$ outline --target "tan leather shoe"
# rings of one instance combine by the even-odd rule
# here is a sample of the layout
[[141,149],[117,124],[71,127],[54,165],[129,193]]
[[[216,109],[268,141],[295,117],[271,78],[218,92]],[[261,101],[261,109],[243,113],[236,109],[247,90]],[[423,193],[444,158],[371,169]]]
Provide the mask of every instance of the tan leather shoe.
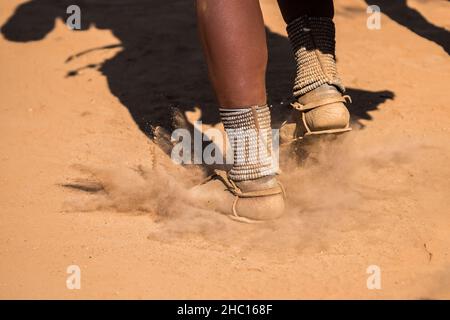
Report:
[[280,138],[282,143],[291,142],[305,137],[309,135],[334,134],[350,131],[350,115],[345,103],[351,102],[350,97],[341,94],[334,85],[325,84],[298,98],[296,102],[292,103],[293,110],[288,120],[283,123],[280,130]]
[[229,179],[225,171],[215,170],[214,174],[208,178],[205,182],[191,189],[190,194],[202,209],[208,209],[216,211],[226,215],[232,219],[240,222],[251,223],[257,223],[278,218],[283,214],[285,207],[285,192],[280,182],[273,176],[268,176],[258,179],[239,182],[235,182]]

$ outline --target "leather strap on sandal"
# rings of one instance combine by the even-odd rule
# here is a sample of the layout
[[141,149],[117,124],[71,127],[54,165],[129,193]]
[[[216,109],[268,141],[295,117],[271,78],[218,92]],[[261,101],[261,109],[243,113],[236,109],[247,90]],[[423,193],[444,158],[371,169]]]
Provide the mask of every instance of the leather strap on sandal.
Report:
[[328,133],[333,133],[345,131],[350,131],[349,122],[345,128],[316,131],[312,131],[309,127],[306,121],[305,115],[307,111],[330,104],[342,102],[345,103],[352,103],[351,97],[348,95],[342,95],[344,96],[326,98],[311,102],[306,104],[302,104],[297,101],[290,104],[292,107],[300,112],[303,125],[306,130],[305,136],[310,135]]
[[326,98],[311,102],[306,104],[302,104],[296,101],[296,102],[291,103],[291,106],[295,109],[302,112],[326,105],[340,102],[347,103],[352,103],[351,97],[347,95],[343,95],[345,96]]
[[264,222],[261,220],[256,220],[240,216],[236,210],[237,203],[240,198],[253,198],[269,196],[277,195],[282,194],[285,199],[286,196],[285,190],[282,184],[277,181],[277,187],[270,188],[261,190],[251,191],[244,192],[237,186],[233,180],[230,180],[226,172],[226,171],[216,169],[213,174],[208,177],[203,183],[207,182],[214,179],[219,179],[225,186],[235,197],[232,206],[232,211],[233,215],[229,217],[240,222],[253,223],[257,223]]

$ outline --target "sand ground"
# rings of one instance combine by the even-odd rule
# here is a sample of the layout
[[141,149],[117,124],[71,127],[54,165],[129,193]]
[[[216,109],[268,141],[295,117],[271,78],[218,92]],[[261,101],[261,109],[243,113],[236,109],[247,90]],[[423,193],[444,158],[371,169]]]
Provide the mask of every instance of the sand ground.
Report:
[[[199,116],[208,126],[217,123],[217,115],[196,35],[194,13],[190,1],[174,1],[169,9],[162,1],[84,1],[81,5],[84,31],[69,31],[64,24],[66,1],[1,1],[0,5],[0,98],[0,298],[450,298],[450,130],[449,87],[450,63],[448,54],[450,3],[440,0],[408,0],[408,7],[382,5],[381,30],[368,30],[365,1],[336,0],[337,49],[338,67],[354,101],[351,108],[354,131],[336,142],[315,147],[315,158],[281,175],[289,196],[289,211],[283,219],[263,226],[241,225],[214,213],[191,209],[183,195],[184,180],[190,180],[199,171],[178,169],[147,134],[151,125],[167,126],[171,106],[191,116]],[[269,44],[268,90],[274,106],[289,100],[293,67],[283,22],[274,0],[262,0]],[[66,289],[67,266],[78,265],[81,271],[81,290]],[[377,264],[381,271],[381,290],[368,290],[366,283],[368,266]],[[62,187],[82,181],[83,190]]]

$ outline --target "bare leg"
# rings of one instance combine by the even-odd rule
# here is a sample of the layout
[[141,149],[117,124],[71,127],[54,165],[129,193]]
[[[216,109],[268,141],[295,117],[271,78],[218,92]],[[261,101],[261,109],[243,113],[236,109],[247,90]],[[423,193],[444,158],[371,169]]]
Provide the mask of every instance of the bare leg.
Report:
[[264,105],[266,101],[265,75],[267,60],[267,50],[265,30],[262,14],[258,0],[197,0],[197,10],[199,31],[208,65],[210,77],[221,108],[240,108],[257,105]]
[[[275,177],[275,169],[272,156],[270,110],[266,103],[265,75],[267,62],[267,48],[265,30],[262,14],[258,0],[197,0],[197,12],[200,37],[203,44],[211,81],[217,96],[221,118],[233,151],[234,160],[233,165],[229,172],[217,175],[207,183],[194,190],[197,199],[210,205],[217,211],[227,214],[233,219],[245,222],[278,218],[284,210],[283,190],[279,185]],[[260,154],[257,150],[266,150],[267,154]],[[267,139],[260,140],[263,135]]]
[[334,133],[335,134],[345,132],[350,130],[349,124],[350,116],[345,104],[344,87],[336,69],[335,50],[335,27],[332,19],[334,15],[333,0],[319,0],[315,1],[299,0],[277,0],[287,27],[288,35],[294,51],[294,55],[297,67],[297,73],[293,88],[293,94],[296,101],[292,117],[280,132],[282,139],[288,141],[293,138],[301,138],[311,135]]

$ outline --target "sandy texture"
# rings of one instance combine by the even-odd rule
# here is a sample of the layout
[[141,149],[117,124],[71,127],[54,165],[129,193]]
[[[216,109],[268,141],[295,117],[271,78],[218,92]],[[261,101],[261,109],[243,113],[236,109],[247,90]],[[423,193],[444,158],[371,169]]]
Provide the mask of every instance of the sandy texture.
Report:
[[[365,1],[337,0],[336,11],[338,67],[354,102],[351,108],[354,131],[341,139],[306,147],[300,166],[292,155],[283,150],[283,180],[289,196],[288,212],[281,220],[261,226],[239,224],[207,210],[193,209],[184,189],[202,178],[200,169],[175,166],[149,136],[154,125],[170,130],[174,106],[189,117],[200,117],[207,126],[217,125],[218,117],[196,34],[194,10],[190,1],[178,0],[169,7],[162,1],[112,1],[88,0],[81,2],[83,31],[69,31],[64,24],[67,1],[32,0],[28,2],[13,0],[0,3],[0,102],[0,298],[450,298],[450,180],[449,39],[450,3],[439,0],[408,1],[409,7],[379,1],[383,13],[381,30],[367,30]],[[290,49],[275,0],[263,0],[269,45],[268,91],[275,111],[289,101],[294,70]],[[66,289],[67,266],[74,264],[81,267],[81,290]],[[382,290],[367,290],[368,265],[381,267]]]

